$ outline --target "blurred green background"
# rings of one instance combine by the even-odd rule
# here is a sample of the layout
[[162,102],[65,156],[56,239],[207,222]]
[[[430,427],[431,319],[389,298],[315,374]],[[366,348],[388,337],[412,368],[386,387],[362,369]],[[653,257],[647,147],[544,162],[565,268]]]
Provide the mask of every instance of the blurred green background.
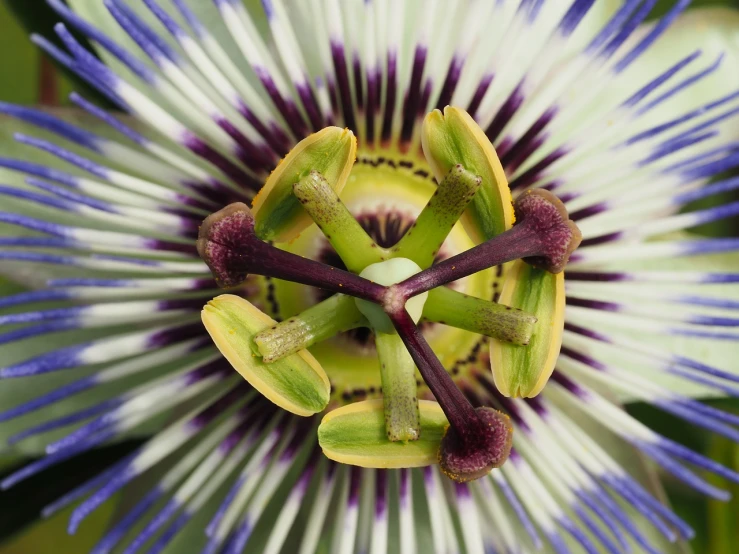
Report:
[[[68,510],[44,522],[37,522],[37,515],[42,506],[132,449],[136,444],[125,443],[106,448],[44,473],[27,486],[0,495],[0,554],[75,554],[88,551],[114,514],[116,501],[109,502],[84,525],[76,537],[67,537],[65,529]],[[83,90],[88,97],[96,97],[84,84],[58,70],[28,39],[29,33],[34,31],[53,39],[52,25],[59,19],[51,13],[44,0],[0,0],[0,101],[24,104],[67,105],[67,96],[71,90]],[[696,529],[697,537],[691,545],[696,554],[739,554],[739,486],[722,483],[720,478],[711,477],[711,482],[732,491],[734,499],[729,503],[710,501],[668,478],[663,481],[676,511]],[[658,431],[739,471],[739,448],[725,439],[713,436],[647,405],[635,404],[628,407],[630,412]],[[716,236],[739,236],[739,221],[729,219],[698,229],[700,233]],[[0,475],[27,461],[3,453],[0,446]],[[731,5],[739,8],[739,0],[695,0],[692,6],[715,5]],[[718,407],[739,413],[739,400],[727,399],[710,402]],[[674,3],[670,0],[659,0],[654,16],[664,12]],[[10,292],[16,287],[0,280],[0,294]],[[712,198],[712,202],[726,202],[727,198],[719,199]],[[98,97],[101,104],[106,102]]]

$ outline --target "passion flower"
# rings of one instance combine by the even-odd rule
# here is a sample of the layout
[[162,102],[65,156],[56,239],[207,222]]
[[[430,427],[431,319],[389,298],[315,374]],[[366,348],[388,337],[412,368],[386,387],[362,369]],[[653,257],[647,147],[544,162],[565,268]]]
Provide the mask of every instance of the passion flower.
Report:
[[[386,436],[381,441],[404,442],[420,440],[421,431],[414,364],[449,420],[450,432],[439,445],[438,458],[446,474],[460,481],[477,478],[505,462],[511,447],[509,419],[490,409],[474,409],[437,359],[416,326],[422,316],[429,289],[524,255],[558,273],[581,238],[575,225],[568,221],[566,211],[554,195],[538,191],[525,196],[516,204],[521,216],[517,226],[466,252],[422,270],[414,261],[401,256],[413,241],[412,256],[429,264],[478,188],[507,191],[503,200],[496,199],[496,205],[511,201],[504,183],[488,183],[456,164],[442,181],[437,192],[394,248],[382,249],[366,234],[310,160],[318,158],[325,169],[346,164],[338,144],[344,137],[336,132],[317,153],[309,148],[319,140],[312,135],[297,145],[284,161],[301,169],[293,173],[295,194],[340,256],[358,275],[287,252],[258,238],[254,217],[247,206],[237,202],[208,217],[199,230],[198,251],[221,284],[235,286],[251,273],[313,286],[336,293],[333,308],[347,295],[355,297],[357,318],[374,332],[380,367]],[[280,325],[270,328],[268,335],[254,336],[269,318],[245,301],[239,311],[237,298],[228,295],[213,300],[203,313],[203,320],[217,345],[243,377],[280,406],[303,416],[316,412],[301,400],[301,386],[306,400],[325,396],[324,382],[304,379],[316,370],[302,368],[293,354],[291,363],[280,362],[268,345]],[[270,177],[262,194],[275,213],[283,213],[287,219],[273,222],[279,228],[290,227],[290,218],[300,218],[301,214],[281,208],[295,200],[282,194],[279,201],[272,201],[273,181],[285,177],[279,167]],[[483,140],[478,147],[487,162],[498,163],[491,145],[470,118],[461,118],[466,123],[450,141]],[[303,317],[299,314],[282,327],[281,337],[294,328],[296,321],[310,321],[326,330],[335,315],[312,308]],[[521,320],[513,334],[526,334],[532,317],[512,310],[505,323],[518,316]],[[389,467],[391,462],[370,456],[362,465]],[[268,362],[252,361],[264,347],[270,355]],[[453,132],[447,127],[438,130],[427,124],[423,133]],[[487,313],[493,320],[499,312],[491,302]],[[437,301],[442,312],[449,297],[439,295]],[[562,317],[547,326],[562,327]],[[263,234],[273,236],[269,226],[262,226]],[[398,457],[406,465],[411,454]],[[507,333],[493,333],[505,341]],[[472,310],[461,317],[474,318]],[[457,197],[459,202],[439,202]],[[336,448],[336,433],[330,448]],[[528,373],[538,373],[535,366]]]
[[[120,111],[108,112],[78,93],[70,97],[80,111],[59,113],[0,103],[19,146],[3,143],[0,271],[23,285],[0,299],[2,431],[9,450],[36,458],[3,478],[4,489],[66,461],[87,469],[97,449],[137,436],[119,460],[47,506],[45,516],[71,508],[70,532],[94,524],[88,517],[117,495],[125,495],[116,522],[97,530],[96,552],[295,552],[532,551],[541,546],[567,553],[570,538],[590,552],[665,551],[694,532],[663,503],[637,468],[644,456],[704,494],[724,500],[729,494],[692,469],[699,467],[736,482],[737,473],[662,436],[627,415],[618,402],[638,399],[736,441],[738,418],[694,399],[709,394],[737,395],[736,354],[736,239],[693,238],[683,230],[739,213],[734,203],[679,214],[684,205],[739,187],[737,178],[718,177],[737,165],[735,11],[681,13],[688,3],[680,0],[658,19],[646,22],[654,2],[624,1],[366,2],[264,0],[257,11],[237,0],[159,0],[127,1],[48,0],[65,22],[55,27],[60,43],[35,35],[33,41],[103,95]],[[583,234],[563,273],[551,274],[526,263],[564,261],[572,240],[551,249],[516,204],[548,196],[526,191],[550,191]],[[233,366],[216,350],[199,317],[204,304],[230,300],[253,315],[238,317],[239,346],[223,326],[216,334],[237,353]],[[199,226],[208,215],[230,208],[239,241],[200,245],[226,292],[197,253]],[[367,266],[403,258],[421,270],[374,284],[358,276]],[[397,308],[425,287],[428,293],[418,322]],[[353,294],[387,315],[371,325]],[[90,38],[94,53],[79,44],[69,27]],[[576,235],[563,218],[553,236]]]

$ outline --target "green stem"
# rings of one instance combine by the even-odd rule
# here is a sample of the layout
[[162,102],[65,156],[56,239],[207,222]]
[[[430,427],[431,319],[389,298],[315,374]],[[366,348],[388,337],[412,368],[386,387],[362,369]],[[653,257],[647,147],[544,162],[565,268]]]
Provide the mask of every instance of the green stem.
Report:
[[357,274],[369,265],[383,261],[387,258],[386,251],[378,246],[364,230],[345,206],[323,176],[314,170],[308,175],[293,185],[294,192],[307,212],[318,226],[344,262],[348,270]]
[[440,287],[431,290],[424,306],[423,316],[426,320],[452,326],[495,338],[499,340],[519,345],[524,345],[528,344],[537,321],[536,317],[519,309],[463,294],[446,287]]
[[392,250],[393,257],[402,257],[410,259],[417,263],[421,268],[428,268],[433,262],[442,244],[464,212],[480,186],[481,178],[468,171],[461,165],[455,165],[440,183],[435,193],[412,226]]
[[401,441],[406,442],[420,439],[420,419],[417,394],[416,367],[402,340],[396,332],[391,333],[375,333],[375,342],[381,367],[381,375],[386,431],[389,440],[394,442]]
[[282,322],[255,335],[254,341],[265,363],[270,363],[332,337],[339,333],[367,324],[366,320],[357,307],[353,297],[341,294],[337,294]]

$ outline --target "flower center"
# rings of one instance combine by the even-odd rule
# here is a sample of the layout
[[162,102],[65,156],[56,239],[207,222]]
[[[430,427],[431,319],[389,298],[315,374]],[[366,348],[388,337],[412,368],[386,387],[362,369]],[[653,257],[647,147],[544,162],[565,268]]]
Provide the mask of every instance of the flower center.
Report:
[[[386,292],[382,306],[359,299],[355,300],[358,308],[367,318],[374,329],[378,332],[389,333],[393,331],[392,323],[385,312],[397,312],[406,309],[416,324],[422,315],[424,305],[428,297],[428,293],[424,293],[407,300],[400,295],[391,287]],[[386,286],[394,285],[422,271],[416,263],[406,258],[394,258],[367,266],[359,275],[373,282]]]
[[[389,151],[382,154],[360,152],[340,198],[370,237],[382,248],[392,247],[404,236],[437,188],[425,160],[409,160]],[[324,368],[332,384],[332,406],[380,396],[381,390],[380,368],[372,330],[367,327],[357,327],[310,348]],[[421,319],[419,325],[448,372],[459,382],[473,383],[468,373],[475,368],[478,354],[486,349],[481,347],[484,341],[477,333],[437,324]],[[330,297],[332,292],[280,280],[261,278],[263,286],[261,307],[278,320],[284,320]],[[304,231],[295,241],[285,246],[287,250],[341,269],[347,266],[315,225]],[[449,284],[455,290],[475,297],[492,299],[500,289],[503,273],[494,267]],[[435,258],[438,262],[471,248],[475,245],[461,224],[457,223]],[[417,375],[420,397],[431,398],[423,380]],[[277,306],[278,313],[271,311]]]
[[[506,416],[488,407],[475,408],[416,324],[422,318],[490,337],[517,352],[490,346],[491,360],[504,361],[493,373],[498,387],[515,395],[536,396],[548,379],[561,344],[564,285],[562,271],[582,236],[555,195],[543,190],[527,191],[513,204],[505,175],[493,148],[470,115],[451,107],[445,113],[431,112],[424,123],[423,149],[438,185],[396,245],[383,249],[364,230],[340,195],[349,182],[356,193],[357,174],[352,175],[357,143],[350,131],[332,126],[303,140],[280,163],[250,207],[237,202],[206,218],[198,233],[197,250],[222,287],[236,287],[252,273],[333,292],[332,296],[277,323],[245,299],[229,294],[210,301],[202,318],[217,345],[239,373],[274,402],[295,414],[310,415],[329,408],[335,386],[322,366],[307,349],[350,329],[363,326],[373,330],[381,385],[384,438],[379,438],[376,418],[370,423],[378,407],[365,401],[340,412],[360,414],[358,430],[370,426],[376,448],[419,442],[429,429],[431,407],[418,402],[418,372],[449,423],[439,444],[432,433],[432,447],[443,472],[458,482],[479,478],[504,462],[510,451],[512,430]],[[481,274],[510,261],[517,268],[501,294],[516,302],[508,306],[445,288],[447,284]],[[340,256],[346,271],[277,246],[286,243],[299,250],[298,238],[312,222]],[[433,261],[454,230],[461,226],[473,236],[477,244],[439,262]],[[396,204],[416,192],[395,182],[395,189],[381,190],[389,185],[372,174],[371,198]],[[357,433],[349,432],[337,443],[329,431],[333,417],[325,417],[318,434],[323,450],[343,445]],[[544,339],[531,342],[541,315]],[[419,452],[420,458],[410,464],[428,463],[428,456]],[[517,308],[526,303],[530,311]]]
[[[397,244],[413,224],[415,218],[412,212],[405,212],[389,207],[382,207],[375,211],[366,211],[359,214],[354,214],[357,221],[372,239],[382,248],[389,248]],[[352,347],[365,351],[371,352],[374,347],[374,337],[371,329],[367,327],[361,327],[344,332],[336,341],[349,341]],[[319,261],[340,269],[346,269],[346,265],[333,247],[323,238],[323,246],[316,257]],[[322,289],[315,289],[309,292],[315,295],[316,303],[325,300],[330,297],[331,293]],[[419,324],[426,335],[430,336],[435,332],[434,328],[437,324],[422,320]],[[443,248],[435,257],[435,262],[451,256],[447,249]],[[449,287],[455,288],[457,283],[450,283]]]

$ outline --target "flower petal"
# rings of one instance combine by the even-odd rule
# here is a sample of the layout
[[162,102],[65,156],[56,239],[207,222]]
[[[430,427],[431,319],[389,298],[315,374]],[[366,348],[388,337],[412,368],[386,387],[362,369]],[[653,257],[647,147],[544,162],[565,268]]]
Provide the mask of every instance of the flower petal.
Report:
[[[684,314],[690,312],[697,302],[712,302],[716,307],[706,306],[711,314],[736,317],[737,311],[730,307],[739,302],[739,293],[735,284],[739,279],[739,261],[735,252],[654,260],[631,261],[624,263],[605,265],[612,271],[606,271],[603,276],[611,276],[596,282],[579,280],[579,273],[573,270],[572,277],[578,276],[578,280],[565,278],[568,295],[586,295],[595,300],[628,300],[658,302],[663,308],[678,309]],[[649,335],[649,346],[657,353],[670,354],[667,358],[634,357],[626,354],[623,347],[589,340],[577,340],[577,346],[584,353],[633,368],[638,372],[649,371],[649,380],[676,393],[695,398],[718,397],[728,395],[727,390],[683,377],[678,367],[673,367],[680,357],[699,361],[703,366],[717,368],[732,373],[732,365],[728,361],[735,358],[739,349],[736,341],[709,341],[704,338],[655,333]],[[617,330],[604,326],[602,331],[621,341],[644,341],[644,333],[623,328]],[[623,403],[637,399],[634,393],[619,389],[614,392]],[[572,344],[577,337],[565,331],[565,342]],[[679,233],[673,236],[682,239],[691,238],[688,233]]]
[[[623,78],[635,84],[634,88],[665,69],[665,59],[679,59],[700,48],[701,53],[700,61],[687,73],[692,74],[713,64],[719,56],[723,55],[719,67],[710,75],[705,77],[694,85],[667,99],[657,107],[646,114],[644,124],[660,123],[670,119],[676,114],[680,114],[739,90],[739,73],[736,69],[739,65],[739,14],[737,10],[715,6],[689,10],[674,23],[657,42],[626,71]],[[624,83],[625,88],[631,88],[628,84]],[[733,136],[739,136],[739,132]]]

